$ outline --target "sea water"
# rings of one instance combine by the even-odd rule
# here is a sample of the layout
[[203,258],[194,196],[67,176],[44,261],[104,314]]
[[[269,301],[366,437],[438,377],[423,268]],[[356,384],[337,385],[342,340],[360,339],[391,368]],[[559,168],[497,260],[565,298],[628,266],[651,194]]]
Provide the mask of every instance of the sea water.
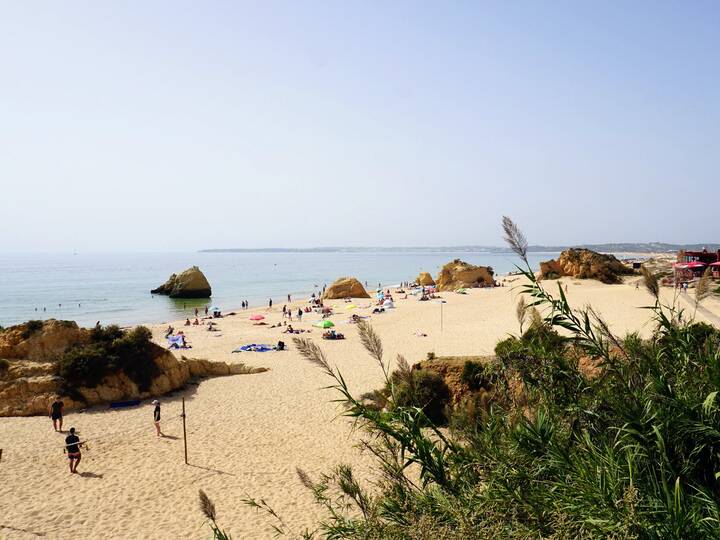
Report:
[[[434,276],[442,265],[456,258],[475,264],[491,266],[499,274],[513,271],[519,260],[513,253],[452,252],[383,252],[210,253],[206,252],[123,254],[0,254],[0,326],[7,326],[29,320],[53,318],[77,321],[80,325],[89,326],[97,322],[123,325],[166,322],[191,316],[195,307],[217,306],[226,311],[238,308],[243,300],[248,300],[251,307],[266,306],[271,297],[275,305],[282,305],[290,293],[294,300],[311,295],[341,276],[355,276],[371,289],[413,280],[420,271],[428,271]],[[168,276],[194,265],[199,266],[212,286],[212,298],[199,300],[171,299],[165,296],[151,294],[150,290],[165,282]],[[556,257],[558,253],[533,253],[528,256],[533,268],[537,268],[539,261]]]

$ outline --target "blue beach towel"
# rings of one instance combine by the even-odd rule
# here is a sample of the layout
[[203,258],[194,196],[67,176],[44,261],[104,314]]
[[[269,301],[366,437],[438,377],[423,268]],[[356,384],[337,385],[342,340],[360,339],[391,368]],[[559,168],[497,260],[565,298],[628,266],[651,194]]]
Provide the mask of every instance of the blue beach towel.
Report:
[[232,351],[233,353],[240,352],[266,352],[275,350],[275,348],[269,345],[261,344],[251,344],[247,345],[241,346]]

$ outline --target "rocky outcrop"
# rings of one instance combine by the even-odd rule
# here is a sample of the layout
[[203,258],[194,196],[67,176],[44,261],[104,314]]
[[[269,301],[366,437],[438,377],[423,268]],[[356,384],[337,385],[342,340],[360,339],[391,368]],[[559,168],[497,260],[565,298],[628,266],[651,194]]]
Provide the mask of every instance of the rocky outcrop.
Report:
[[151,293],[168,295],[172,298],[209,298],[211,295],[211,286],[203,273],[196,265],[178,274],[172,274],[164,284],[155,289],[151,290]]
[[[0,416],[20,416],[45,415],[49,404],[61,391],[64,382],[57,375],[55,359],[70,347],[85,344],[90,340],[90,330],[79,328],[74,322],[49,320],[39,327],[31,323],[32,333],[28,332],[28,323],[11,328],[0,333],[0,351],[7,364],[0,372]],[[72,396],[61,395],[67,411],[110,402],[159,396],[183,387],[191,378],[267,372],[267,368],[254,368],[239,364],[231,364],[191,358],[176,358],[174,354],[154,344],[154,361],[159,373],[153,378],[147,391],[140,391],[137,384],[121,371],[107,376],[97,386],[73,388]]]
[[422,286],[431,286],[436,284],[430,273],[426,272],[421,272],[418,276],[415,281],[418,284]]
[[489,267],[472,265],[456,258],[455,260],[448,263],[441,269],[435,282],[439,291],[452,291],[461,288],[468,288],[486,286],[492,286],[494,283],[493,270]]
[[87,343],[89,339],[89,331],[81,328],[73,321],[60,321],[53,319],[43,321],[30,321],[26,323],[8,328],[0,333],[0,358],[9,359],[24,359],[41,362],[53,360],[60,354],[72,346]]
[[323,295],[323,299],[366,298],[371,298],[363,286],[357,279],[350,277],[342,277],[337,280],[328,287]]
[[573,249],[564,250],[557,260],[544,261],[540,263],[540,274],[542,279],[556,279],[562,277],[569,277],[581,279],[595,279],[607,284],[614,284],[622,282],[622,276],[633,274],[632,269],[626,266],[613,255],[602,254],[586,249]]

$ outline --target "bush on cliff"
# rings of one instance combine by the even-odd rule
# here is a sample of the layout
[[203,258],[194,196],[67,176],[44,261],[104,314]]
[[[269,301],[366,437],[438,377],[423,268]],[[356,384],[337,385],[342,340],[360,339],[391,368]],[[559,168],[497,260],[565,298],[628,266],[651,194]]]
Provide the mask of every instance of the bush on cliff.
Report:
[[148,391],[154,378],[160,373],[154,361],[156,348],[151,341],[151,331],[141,326],[125,332],[116,326],[97,327],[91,331],[90,343],[68,349],[57,361],[57,372],[63,382],[62,386],[65,391],[71,391],[79,387],[94,387],[99,385],[105,377],[121,372],[128,376],[138,387],[140,391]]
[[43,321],[39,320],[29,320],[26,324],[24,329],[21,334],[22,339],[27,339],[43,328]]

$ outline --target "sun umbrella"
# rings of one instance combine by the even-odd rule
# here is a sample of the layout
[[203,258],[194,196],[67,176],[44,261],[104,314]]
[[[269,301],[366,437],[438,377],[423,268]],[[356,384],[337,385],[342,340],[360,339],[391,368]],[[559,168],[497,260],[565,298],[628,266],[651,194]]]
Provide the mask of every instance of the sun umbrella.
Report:
[[250,316],[249,320],[256,321],[264,320],[266,318],[262,315],[258,314],[253,314],[255,315]]
[[317,328],[318,327],[323,328],[330,328],[334,326],[333,322],[329,320],[323,320],[316,323]]

